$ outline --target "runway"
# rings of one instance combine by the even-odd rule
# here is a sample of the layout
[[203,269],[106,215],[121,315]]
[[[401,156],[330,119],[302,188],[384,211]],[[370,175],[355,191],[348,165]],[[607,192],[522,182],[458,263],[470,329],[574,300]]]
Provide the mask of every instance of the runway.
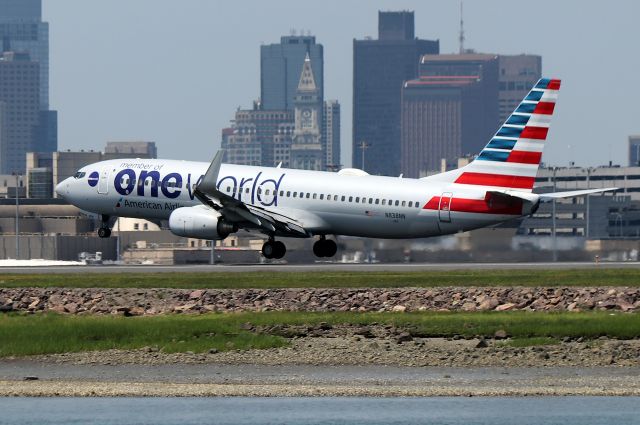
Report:
[[543,262],[541,263],[397,263],[360,264],[340,263],[291,264],[228,264],[206,265],[107,265],[71,266],[13,267],[0,267],[0,273],[39,274],[55,273],[59,274],[76,273],[94,273],[98,274],[113,273],[208,273],[251,272],[330,272],[413,272],[469,270],[504,270],[527,269],[562,270],[570,269],[627,268],[640,268],[640,262]]

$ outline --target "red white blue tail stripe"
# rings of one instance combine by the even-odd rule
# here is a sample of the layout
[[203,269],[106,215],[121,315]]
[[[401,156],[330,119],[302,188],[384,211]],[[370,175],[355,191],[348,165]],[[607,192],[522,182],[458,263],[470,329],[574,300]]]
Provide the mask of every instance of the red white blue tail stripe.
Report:
[[455,182],[459,184],[478,185],[502,188],[511,188],[526,191],[532,190],[546,139],[561,83],[560,79],[553,79],[541,78],[516,109],[500,128],[474,161],[462,169]]

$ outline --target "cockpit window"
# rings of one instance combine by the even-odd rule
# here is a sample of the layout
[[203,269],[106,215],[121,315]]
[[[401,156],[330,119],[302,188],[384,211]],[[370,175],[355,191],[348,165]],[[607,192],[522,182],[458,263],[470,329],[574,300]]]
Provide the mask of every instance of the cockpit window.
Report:
[[86,172],[79,171],[75,173],[74,178],[77,179],[83,178],[86,174]]

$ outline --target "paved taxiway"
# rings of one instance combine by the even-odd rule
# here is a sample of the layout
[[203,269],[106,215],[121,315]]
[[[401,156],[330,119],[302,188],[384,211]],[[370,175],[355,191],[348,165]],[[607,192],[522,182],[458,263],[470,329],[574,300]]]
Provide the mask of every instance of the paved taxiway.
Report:
[[0,267],[0,273],[27,273],[31,274],[66,273],[162,273],[166,272],[179,273],[202,272],[212,273],[221,272],[311,272],[316,271],[371,272],[409,272],[430,271],[485,270],[539,269],[552,270],[609,268],[640,268],[640,262],[606,262],[602,263],[586,262],[543,262],[541,263],[450,263],[366,264],[324,263],[291,265],[285,264],[229,264],[207,265],[114,265],[92,266],[53,266],[31,267]]

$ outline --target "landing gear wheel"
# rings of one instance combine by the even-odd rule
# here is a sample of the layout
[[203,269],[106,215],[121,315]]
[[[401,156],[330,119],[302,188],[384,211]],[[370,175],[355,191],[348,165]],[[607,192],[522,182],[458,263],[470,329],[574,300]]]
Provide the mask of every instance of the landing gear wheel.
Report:
[[334,257],[337,252],[337,245],[335,241],[331,240],[326,240],[325,245],[325,257]]
[[286,252],[286,247],[283,242],[279,241],[276,241],[272,244],[274,244],[275,251],[273,255],[274,255],[274,258],[279,259],[283,258]]
[[274,258],[275,248],[274,242],[269,240],[269,241],[265,242],[262,247],[262,253],[265,258],[270,259]]
[[336,254],[337,250],[337,244],[333,240],[329,240],[322,238],[314,243],[313,250],[314,254],[318,257],[332,257]]
[[111,229],[102,227],[98,229],[98,236],[101,238],[109,238],[111,235]]

